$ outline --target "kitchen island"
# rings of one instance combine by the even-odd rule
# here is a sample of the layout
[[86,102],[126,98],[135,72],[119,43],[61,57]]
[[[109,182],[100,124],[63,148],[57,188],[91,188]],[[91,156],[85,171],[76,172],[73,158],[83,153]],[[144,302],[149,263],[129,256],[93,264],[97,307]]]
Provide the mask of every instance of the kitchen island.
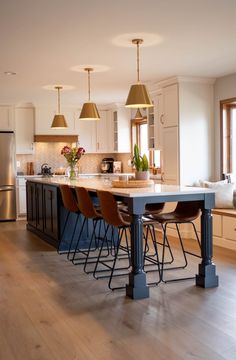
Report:
[[[143,248],[142,225],[142,217],[146,204],[165,202],[188,201],[200,201],[202,214],[201,217],[201,250],[202,260],[199,266],[199,270],[196,276],[196,285],[206,288],[218,286],[218,279],[215,266],[212,261],[212,221],[211,210],[214,206],[214,191],[209,189],[186,187],[174,185],[166,185],[154,184],[150,187],[146,188],[112,188],[110,183],[101,179],[87,179],[81,178],[71,181],[65,178],[49,178],[45,179],[35,179],[27,181],[27,217],[28,221],[27,228],[47,240],[51,239],[50,243],[56,247],[60,239],[61,233],[65,219],[65,213],[60,196],[59,185],[65,183],[72,187],[83,186],[90,192],[92,196],[96,199],[96,190],[107,190],[113,193],[116,198],[123,201],[128,205],[129,212],[132,217],[131,234],[131,255],[132,269],[129,275],[129,282],[126,287],[126,295],[134,299],[139,299],[149,297],[149,288],[146,282],[146,275],[143,269]],[[34,205],[36,210],[32,217]]]

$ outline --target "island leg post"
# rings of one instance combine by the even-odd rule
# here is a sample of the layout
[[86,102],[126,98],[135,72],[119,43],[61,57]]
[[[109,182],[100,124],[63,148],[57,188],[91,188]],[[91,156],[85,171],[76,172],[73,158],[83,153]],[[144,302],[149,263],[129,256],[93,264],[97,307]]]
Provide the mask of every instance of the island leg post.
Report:
[[149,297],[149,288],[146,283],[146,274],[143,269],[143,228],[142,215],[132,215],[131,234],[131,258],[132,270],[129,275],[129,282],[126,286],[126,295],[134,299],[141,299]]
[[213,250],[212,227],[212,217],[210,209],[202,209],[201,222],[201,249],[202,261],[199,265],[199,271],[196,277],[196,285],[201,287],[208,288],[217,287],[219,282],[216,273],[216,268],[212,260]]

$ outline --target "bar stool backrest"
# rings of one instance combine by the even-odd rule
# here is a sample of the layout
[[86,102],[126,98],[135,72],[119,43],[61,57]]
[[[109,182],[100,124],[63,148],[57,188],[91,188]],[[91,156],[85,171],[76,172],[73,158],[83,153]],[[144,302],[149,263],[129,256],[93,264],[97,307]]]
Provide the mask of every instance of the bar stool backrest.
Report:
[[164,208],[165,203],[149,203],[151,204],[146,204],[145,209],[145,211],[151,214],[153,213],[154,214],[156,213],[157,214],[161,212]]
[[100,204],[101,211],[103,218],[107,224],[112,225],[117,227],[120,226],[125,226],[130,225],[130,222],[124,219],[121,214],[118,207],[117,203],[112,193],[105,191],[99,190],[97,192]]
[[68,211],[73,212],[75,213],[79,211],[75,196],[73,195],[72,190],[69,186],[70,185],[62,184],[59,186],[62,198],[63,204],[63,205]]
[[178,217],[183,219],[185,221],[191,221],[195,219],[199,216],[201,208],[201,202],[196,201],[190,202],[185,202],[179,201],[181,202],[178,202],[174,212]]
[[79,209],[82,214],[87,218],[94,219],[99,216],[100,217],[101,216],[96,210],[94,206],[90,196],[89,193],[86,188],[82,187],[76,187],[75,190],[77,198],[78,204]]

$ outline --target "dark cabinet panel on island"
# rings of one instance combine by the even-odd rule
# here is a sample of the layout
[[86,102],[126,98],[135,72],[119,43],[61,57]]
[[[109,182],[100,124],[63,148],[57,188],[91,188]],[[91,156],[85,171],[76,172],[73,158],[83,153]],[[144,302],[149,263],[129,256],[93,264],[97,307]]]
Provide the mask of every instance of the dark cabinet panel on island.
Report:
[[[59,187],[55,185],[47,184],[32,180],[27,180],[26,184],[27,204],[27,229],[33,232],[40,238],[44,240],[56,248],[60,245],[60,251],[66,251],[69,249],[74,227],[77,222],[77,226],[74,236],[73,246],[75,246],[79,234],[81,229],[84,217],[80,216],[78,220],[77,219],[77,215],[72,212],[67,219],[68,212],[63,205]],[[83,248],[87,248],[93,228],[93,224],[90,221],[87,226],[83,230],[81,241],[81,245]],[[63,236],[63,240],[61,243],[61,239],[64,227],[66,220],[67,222]]]
[[57,189],[55,186],[47,185],[43,185],[43,196],[44,228],[44,233],[56,240],[58,239],[58,208],[57,193]]
[[58,194],[57,187],[39,183],[31,181],[27,181],[26,185],[27,205],[27,229],[35,233],[55,247],[57,247],[60,238],[59,231],[58,220],[59,216],[58,203]]

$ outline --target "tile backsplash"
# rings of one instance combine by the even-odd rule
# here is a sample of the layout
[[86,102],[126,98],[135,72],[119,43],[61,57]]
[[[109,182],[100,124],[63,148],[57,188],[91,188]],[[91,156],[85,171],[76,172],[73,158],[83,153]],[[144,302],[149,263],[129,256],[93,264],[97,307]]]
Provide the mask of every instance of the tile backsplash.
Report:
[[[63,146],[67,145],[71,146],[71,144],[59,143],[35,143],[35,153],[32,155],[16,155],[16,160],[20,162],[20,167],[16,169],[18,172],[22,172],[27,175],[27,162],[33,162],[34,170],[34,174],[40,173],[42,164],[47,163],[51,167],[53,172],[60,168],[65,168],[68,166],[66,160],[62,154],[61,156],[61,150]],[[101,160],[105,157],[113,157],[115,160],[122,161],[122,172],[132,172],[132,169],[128,165],[128,161],[132,155],[128,153],[122,154],[96,154],[98,153],[90,154],[85,154],[85,155],[81,157],[78,164],[80,168],[80,173],[99,173]]]

